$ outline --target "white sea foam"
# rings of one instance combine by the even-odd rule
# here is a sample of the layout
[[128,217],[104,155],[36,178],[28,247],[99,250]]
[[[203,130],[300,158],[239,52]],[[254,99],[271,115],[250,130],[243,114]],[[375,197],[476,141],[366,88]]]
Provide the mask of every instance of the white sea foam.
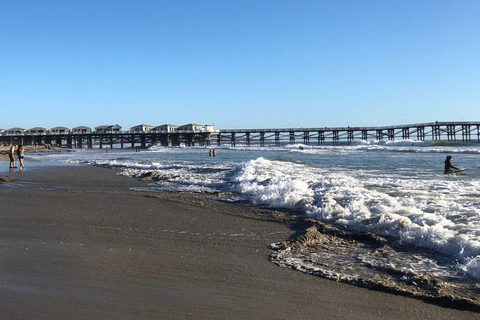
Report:
[[[479,263],[475,257],[480,254],[480,243],[477,239],[480,229],[480,204],[477,197],[471,197],[467,195],[480,190],[477,182],[468,183],[448,180],[446,188],[439,188],[437,180],[395,179],[385,179],[354,172],[342,173],[322,169],[306,168],[302,165],[259,158],[246,163],[237,177],[241,193],[250,195],[255,203],[304,211],[306,214],[322,221],[327,221],[356,232],[370,232],[381,235],[393,237],[406,244],[429,248],[451,255],[457,259],[468,262],[463,269],[472,276],[478,276]],[[456,195],[450,191],[456,190]]]

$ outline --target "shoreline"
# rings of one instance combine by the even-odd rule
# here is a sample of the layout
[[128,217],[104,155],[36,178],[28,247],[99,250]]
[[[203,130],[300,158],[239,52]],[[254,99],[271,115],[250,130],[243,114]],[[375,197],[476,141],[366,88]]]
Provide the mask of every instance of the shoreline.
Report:
[[114,319],[183,318],[206,319],[264,319],[314,319],[320,316],[341,319],[476,319],[479,315],[470,311],[450,309],[420,300],[328,280],[278,266],[269,261],[272,252],[269,245],[292,239],[299,230],[285,214],[244,204],[226,203],[201,195],[181,193],[157,193],[133,191],[128,188],[145,186],[147,182],[118,175],[114,169],[80,166],[32,166],[23,171],[17,170],[0,174],[0,178],[10,178],[12,182],[0,183],[2,203],[0,207],[0,247],[2,258],[0,265],[0,307],[5,318],[38,319],[93,318]]

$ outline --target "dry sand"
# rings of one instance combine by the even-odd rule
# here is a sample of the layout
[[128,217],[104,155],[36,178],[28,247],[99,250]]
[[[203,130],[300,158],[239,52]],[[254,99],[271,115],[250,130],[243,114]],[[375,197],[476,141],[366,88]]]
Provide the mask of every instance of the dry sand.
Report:
[[[143,186],[146,182],[118,176],[114,170],[85,166],[54,167],[30,166],[27,162],[27,171],[0,172],[0,178],[9,178],[14,182],[0,182],[0,319],[282,319],[479,319],[479,313],[443,307],[414,299],[335,282],[277,266],[269,261],[269,244],[287,239],[294,234],[295,228],[288,224],[245,217],[257,213],[265,217],[269,214],[249,206],[223,203],[193,195],[181,194],[159,194],[131,191],[128,187]],[[0,162],[5,168],[9,162]]]

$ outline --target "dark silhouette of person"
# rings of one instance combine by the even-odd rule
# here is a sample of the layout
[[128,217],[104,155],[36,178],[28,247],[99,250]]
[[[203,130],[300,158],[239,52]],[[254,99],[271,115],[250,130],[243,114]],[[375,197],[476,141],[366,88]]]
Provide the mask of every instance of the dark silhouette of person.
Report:
[[444,174],[452,173],[452,169],[456,169],[458,170],[460,169],[456,167],[451,164],[453,157],[449,155],[446,158],[445,163],[445,167]]

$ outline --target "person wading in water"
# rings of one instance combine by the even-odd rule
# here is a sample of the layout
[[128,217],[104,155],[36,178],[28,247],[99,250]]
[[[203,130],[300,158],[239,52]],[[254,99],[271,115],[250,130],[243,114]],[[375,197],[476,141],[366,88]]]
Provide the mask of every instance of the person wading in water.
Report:
[[445,167],[444,174],[448,174],[453,172],[452,168],[453,169],[457,169],[458,170],[460,169],[456,167],[451,164],[453,157],[449,155],[446,158],[445,163]]

